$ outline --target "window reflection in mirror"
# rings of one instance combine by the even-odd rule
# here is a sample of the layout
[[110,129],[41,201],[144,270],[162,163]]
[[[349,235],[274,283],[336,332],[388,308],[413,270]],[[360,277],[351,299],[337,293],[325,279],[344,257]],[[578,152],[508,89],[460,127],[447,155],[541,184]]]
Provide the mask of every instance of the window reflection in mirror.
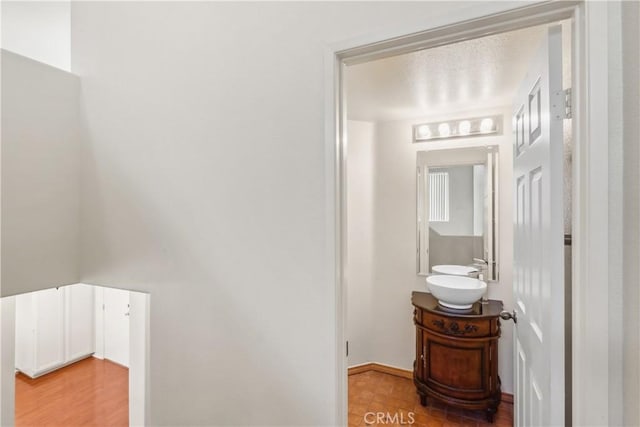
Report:
[[497,203],[497,146],[479,147],[426,151],[418,152],[417,184],[417,262],[419,275],[431,274],[433,266],[444,265],[452,265],[475,266],[484,280],[497,280],[497,219],[495,207]]

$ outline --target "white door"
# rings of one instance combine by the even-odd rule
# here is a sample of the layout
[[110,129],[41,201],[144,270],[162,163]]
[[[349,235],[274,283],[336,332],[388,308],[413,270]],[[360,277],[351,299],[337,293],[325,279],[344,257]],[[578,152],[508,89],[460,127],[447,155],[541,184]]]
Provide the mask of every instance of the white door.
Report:
[[66,340],[66,354],[65,361],[66,363],[80,359],[95,352],[95,343],[94,334],[95,330],[94,321],[94,287],[86,284],[75,284],[65,287],[65,306],[66,326],[65,330]]
[[129,367],[129,312],[130,308],[129,291],[109,288],[104,288],[104,357],[123,366]]
[[517,320],[515,327],[515,379],[516,385],[515,426],[564,426],[564,301],[563,230],[563,160],[562,117],[556,117],[552,105],[560,99],[564,106],[564,98],[559,96],[562,89],[561,27],[551,27],[529,68],[516,99],[514,111],[514,183],[515,195],[514,248],[514,295]]

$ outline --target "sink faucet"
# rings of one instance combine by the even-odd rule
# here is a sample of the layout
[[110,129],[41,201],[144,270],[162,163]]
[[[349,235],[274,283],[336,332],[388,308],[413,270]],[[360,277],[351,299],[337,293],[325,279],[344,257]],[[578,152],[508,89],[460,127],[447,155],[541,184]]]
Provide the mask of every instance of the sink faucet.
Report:
[[[474,263],[472,264],[480,268],[480,272],[478,276],[478,280],[485,281],[485,278],[488,272],[488,261],[483,259],[475,258],[473,258]],[[487,303],[488,301],[488,286],[487,289],[482,297],[482,303]]]
[[486,275],[488,268],[488,261],[483,259],[475,258],[473,258],[474,264],[473,262],[473,266],[480,267],[481,271],[481,277],[479,277],[480,280],[484,280],[484,278]]

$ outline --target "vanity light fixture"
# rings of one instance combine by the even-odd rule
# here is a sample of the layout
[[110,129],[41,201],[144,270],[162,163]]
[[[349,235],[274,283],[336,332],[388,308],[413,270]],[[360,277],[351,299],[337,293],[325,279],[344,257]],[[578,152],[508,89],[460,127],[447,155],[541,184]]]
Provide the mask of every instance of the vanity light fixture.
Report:
[[451,133],[451,129],[448,123],[440,123],[438,127],[438,135],[443,138],[449,137]]
[[480,128],[480,132],[483,133],[488,133],[495,129],[494,124],[494,122],[492,118],[485,118],[481,120]]
[[432,136],[430,128],[428,125],[422,125],[417,127],[417,134],[422,138],[429,138]]
[[471,130],[471,122],[468,120],[463,120],[459,122],[458,129],[458,134],[461,136],[469,135]]
[[454,138],[484,136],[500,134],[502,131],[503,116],[486,116],[481,117],[417,124],[413,126],[413,142],[416,143],[429,141],[433,140]]

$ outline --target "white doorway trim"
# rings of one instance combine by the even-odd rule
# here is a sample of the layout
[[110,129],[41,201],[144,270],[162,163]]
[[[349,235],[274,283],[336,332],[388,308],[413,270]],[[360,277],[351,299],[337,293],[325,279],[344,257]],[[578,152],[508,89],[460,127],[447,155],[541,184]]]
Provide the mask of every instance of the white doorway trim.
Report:
[[574,141],[573,164],[573,186],[572,345],[572,384],[566,388],[572,390],[572,416],[574,425],[607,425],[610,419],[609,408],[610,393],[617,393],[609,382],[609,349],[601,339],[608,335],[610,316],[607,302],[609,298],[608,255],[608,167],[608,48],[607,43],[608,27],[607,2],[545,2],[509,10],[497,10],[496,4],[480,4],[458,12],[455,17],[437,17],[425,20],[421,29],[407,29],[371,35],[365,39],[349,40],[327,47],[325,58],[326,101],[325,106],[325,144],[328,266],[335,299],[336,373],[336,425],[345,425],[347,420],[347,364],[345,347],[346,259],[346,115],[343,74],[345,66],[464,40],[569,18],[573,20],[572,79],[573,99],[575,106],[572,124]]

